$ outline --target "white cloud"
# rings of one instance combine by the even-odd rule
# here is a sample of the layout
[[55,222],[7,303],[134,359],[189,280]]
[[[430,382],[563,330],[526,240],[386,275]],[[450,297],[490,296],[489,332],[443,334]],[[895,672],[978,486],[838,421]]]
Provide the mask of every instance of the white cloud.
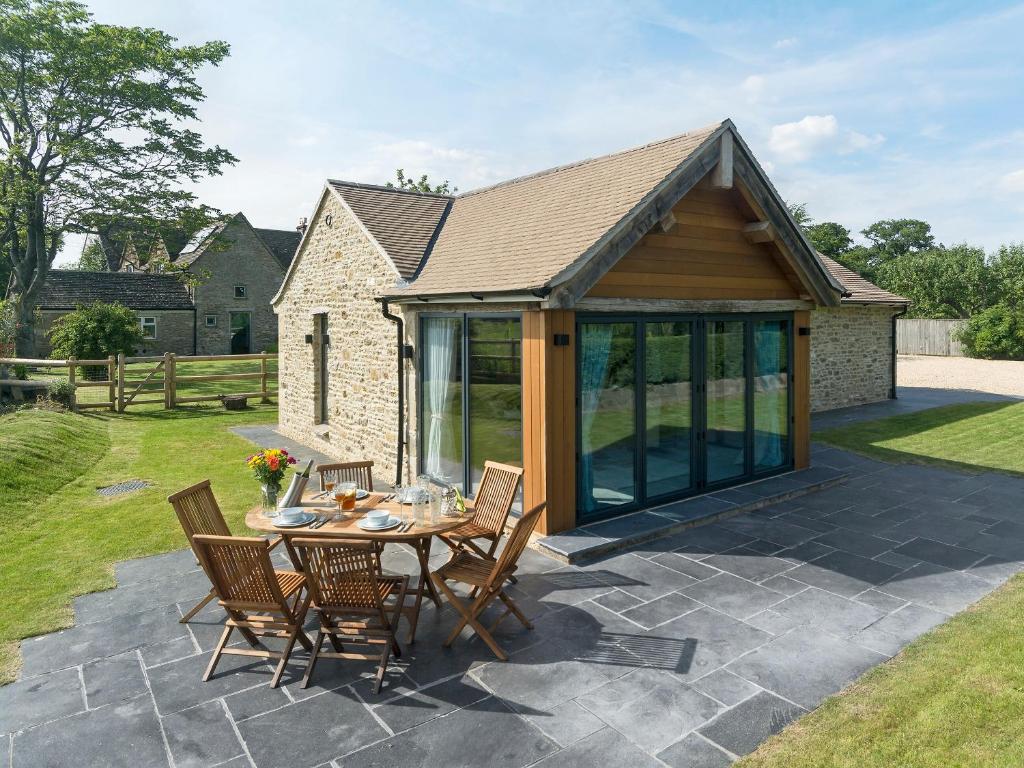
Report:
[[424,140],[406,139],[380,141],[368,147],[357,163],[340,168],[336,172],[341,178],[372,183],[381,183],[394,178],[396,168],[402,168],[407,176],[416,177],[426,173],[433,184],[449,179],[462,192],[506,178],[500,171],[493,167],[488,154],[480,151],[441,146]]
[[833,143],[839,134],[839,123],[834,115],[807,115],[799,121],[775,125],[770,129],[769,146],[772,151],[783,160],[798,161],[806,160],[812,155]]
[[1024,168],[1010,172],[1002,176],[999,182],[999,186],[1007,192],[1024,193]]
[[798,39],[794,37],[789,37],[787,38],[779,39],[773,44],[773,48],[778,49],[785,49],[790,48],[794,46],[798,43]]
[[839,154],[848,154],[869,149],[880,145],[886,140],[882,134],[867,135],[850,129],[840,129],[839,120],[833,115],[807,115],[799,121],[775,125],[771,128],[769,139],[769,147],[780,159],[795,162],[804,161],[816,154],[827,151],[833,151]]

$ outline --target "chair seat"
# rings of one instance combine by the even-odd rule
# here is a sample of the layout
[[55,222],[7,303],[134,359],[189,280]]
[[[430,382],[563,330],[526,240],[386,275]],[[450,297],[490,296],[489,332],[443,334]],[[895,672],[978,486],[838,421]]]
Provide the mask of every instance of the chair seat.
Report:
[[488,583],[495,566],[495,561],[487,560],[466,552],[460,552],[434,572],[443,579],[450,579],[474,586],[483,587]]
[[454,540],[462,540],[478,538],[484,538],[490,540],[494,540],[497,535],[494,531],[476,524],[472,522],[468,522],[454,529],[444,536]]

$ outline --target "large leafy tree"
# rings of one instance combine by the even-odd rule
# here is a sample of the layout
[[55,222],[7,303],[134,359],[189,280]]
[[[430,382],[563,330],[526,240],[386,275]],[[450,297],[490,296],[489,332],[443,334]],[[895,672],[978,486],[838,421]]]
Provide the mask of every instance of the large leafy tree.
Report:
[[68,0],[0,0],[0,246],[12,269],[18,319],[17,353],[31,354],[33,312],[48,271],[67,233],[93,233],[105,236],[155,232],[168,221],[177,221],[189,213],[208,219],[215,213],[199,204],[182,185],[219,172],[223,164],[235,162],[231,153],[217,146],[207,147],[193,128],[197,104],[205,97],[195,75],[205,65],[216,65],[229,54],[224,42],[182,46],[160,30],[97,24],[81,4]]
[[990,266],[992,276],[994,300],[1024,312],[1024,244],[1018,243],[1009,245],[1004,245],[991,257]]
[[926,222],[914,219],[890,219],[876,222],[861,232],[870,243],[875,255],[873,266],[877,267],[883,263],[899,258],[909,253],[919,252],[933,248],[935,244],[934,237],[931,233],[931,226]]
[[458,188],[452,186],[448,180],[433,185],[426,174],[421,175],[418,180],[410,176],[405,175],[404,169],[400,168],[396,170],[396,180],[386,182],[386,187],[424,193],[443,194],[447,195],[456,193]]
[[812,224],[806,227],[806,234],[811,243],[820,253],[837,260],[852,247],[853,242],[850,236],[850,230],[840,224],[833,222],[822,222],[816,224]]
[[911,299],[911,316],[929,318],[969,318],[991,304],[991,277],[984,249],[963,245],[912,252],[882,264],[878,269],[878,283],[887,289]]

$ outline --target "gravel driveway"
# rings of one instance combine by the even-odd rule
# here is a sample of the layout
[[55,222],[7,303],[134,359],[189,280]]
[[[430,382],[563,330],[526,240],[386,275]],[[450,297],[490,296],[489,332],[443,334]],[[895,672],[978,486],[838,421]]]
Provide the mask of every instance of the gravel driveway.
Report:
[[932,388],[970,390],[1024,398],[1024,362],[1018,361],[984,360],[961,357],[899,355],[897,376],[900,387],[925,387]]

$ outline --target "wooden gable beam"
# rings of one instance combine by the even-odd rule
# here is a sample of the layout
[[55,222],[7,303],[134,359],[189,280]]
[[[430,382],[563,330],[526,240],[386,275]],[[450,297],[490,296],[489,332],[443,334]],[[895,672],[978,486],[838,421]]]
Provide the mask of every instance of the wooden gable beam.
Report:
[[658,226],[663,233],[667,233],[671,231],[677,222],[674,212],[670,210],[661,219]]
[[710,176],[710,184],[712,188],[721,189],[729,189],[733,187],[733,137],[731,131],[725,131],[719,139],[719,154],[718,161]]
[[769,221],[758,221],[747,224],[743,227],[743,235],[748,242],[753,244],[771,242],[775,239],[775,233]]

